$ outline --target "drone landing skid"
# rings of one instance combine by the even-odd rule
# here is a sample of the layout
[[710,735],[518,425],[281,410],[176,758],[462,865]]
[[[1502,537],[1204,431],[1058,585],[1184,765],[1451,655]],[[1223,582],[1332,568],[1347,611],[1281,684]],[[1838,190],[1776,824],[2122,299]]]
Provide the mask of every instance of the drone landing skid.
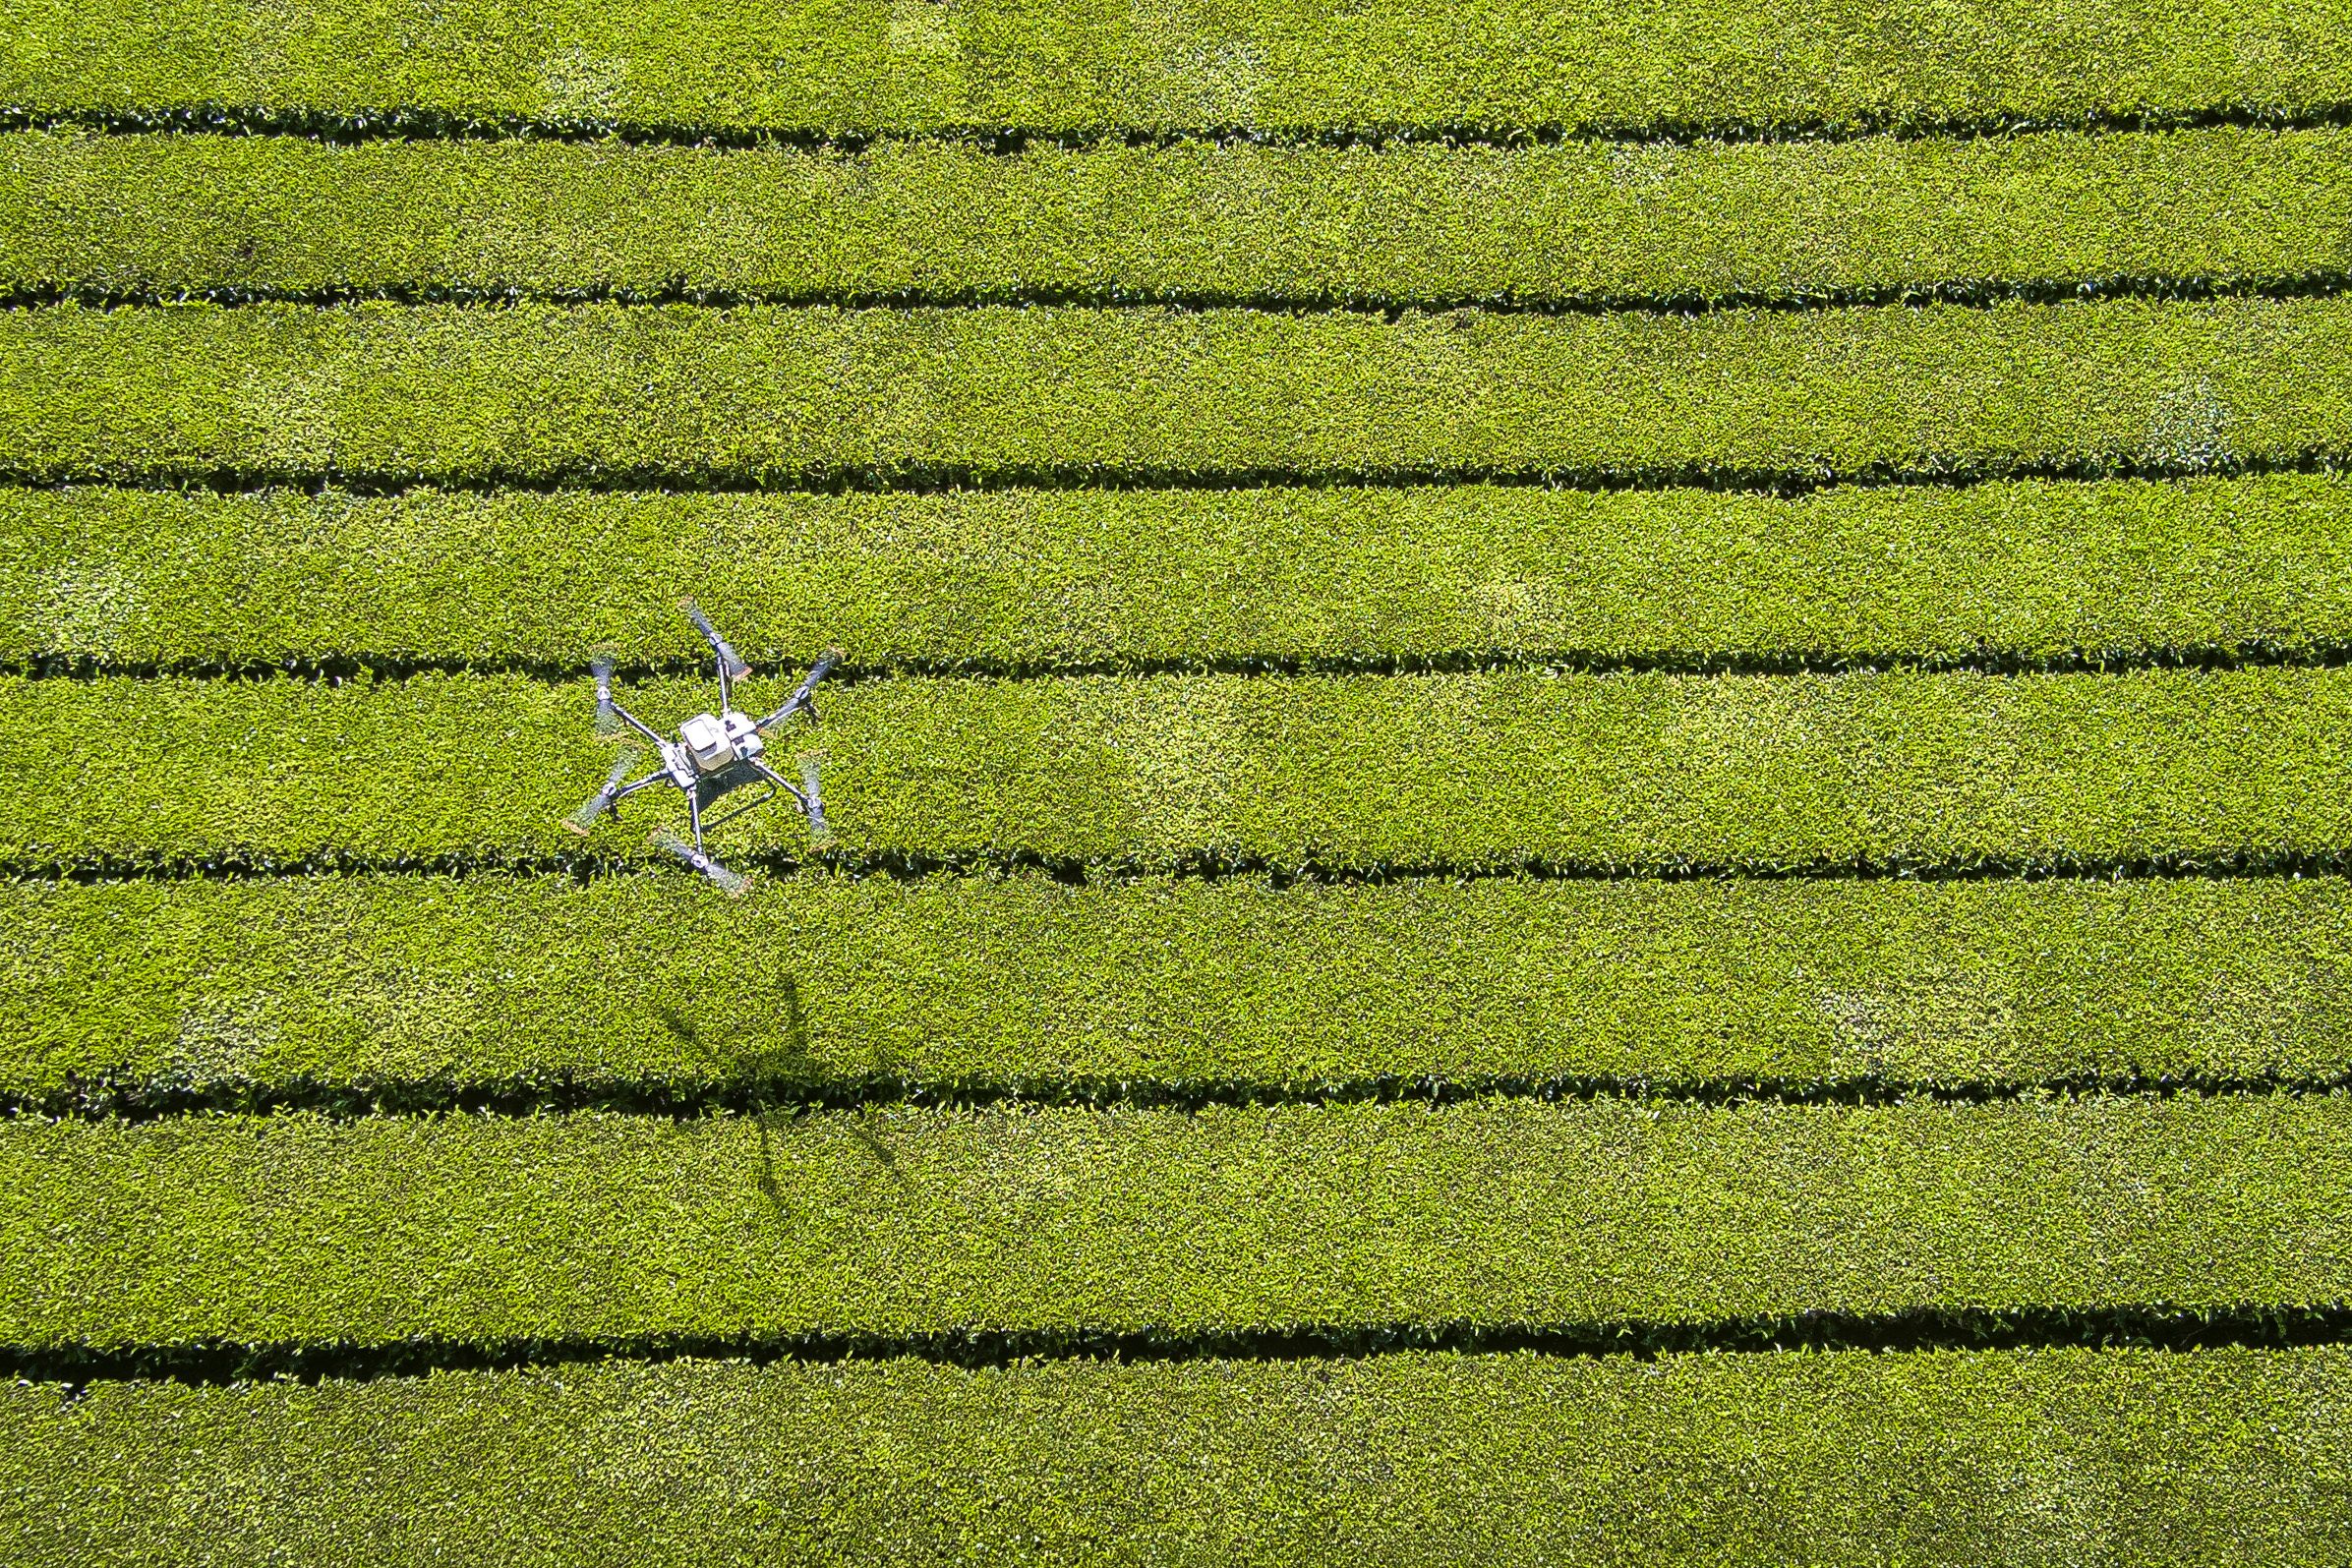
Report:
[[[739,763],[720,773],[698,779],[694,799],[695,814],[703,831],[708,833],[774,800],[779,792],[780,780],[763,768]],[[764,786],[755,796],[734,802],[723,814],[714,817],[708,813],[718,801],[753,784]]]

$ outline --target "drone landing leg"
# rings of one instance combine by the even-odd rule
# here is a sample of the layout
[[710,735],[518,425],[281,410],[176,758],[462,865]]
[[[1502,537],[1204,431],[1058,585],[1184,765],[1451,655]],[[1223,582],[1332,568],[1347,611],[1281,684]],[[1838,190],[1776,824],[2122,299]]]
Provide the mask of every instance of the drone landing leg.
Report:
[[817,790],[817,779],[812,767],[804,776],[808,785],[806,790],[796,787],[760,762],[754,761],[750,765],[773,786],[793,798],[801,811],[813,836],[813,842],[821,845],[830,841],[831,831],[826,821],[822,802]]
[[667,769],[658,768],[646,776],[628,784],[617,791],[607,809],[613,813],[617,821],[617,807],[618,803],[641,790],[668,780]]
[[694,846],[697,851],[703,850],[703,833],[699,800],[699,778],[695,786],[684,791],[686,795]]
[[805,815],[807,811],[808,803],[802,791],[791,784],[763,763],[756,760],[748,760],[748,766],[768,783],[794,799]]

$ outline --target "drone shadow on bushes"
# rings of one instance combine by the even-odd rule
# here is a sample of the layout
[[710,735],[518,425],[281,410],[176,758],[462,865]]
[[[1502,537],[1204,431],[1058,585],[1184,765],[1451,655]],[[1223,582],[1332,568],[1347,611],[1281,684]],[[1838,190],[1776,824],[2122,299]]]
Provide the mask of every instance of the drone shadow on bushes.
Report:
[[654,1015],[672,1036],[708,1066],[717,1100],[748,1118],[757,1137],[755,1186],[779,1221],[790,1221],[787,1198],[777,1175],[775,1144],[787,1121],[815,1112],[831,1111],[842,1116],[850,1135],[894,1183],[907,1184],[896,1150],[869,1126],[863,1092],[874,1081],[887,1075],[889,1065],[878,1057],[866,1075],[831,1074],[811,1047],[798,982],[789,975],[779,978],[773,998],[762,998],[757,1016],[775,1020],[772,1031],[738,1014],[717,1029],[706,1028],[668,1002],[655,1006]]

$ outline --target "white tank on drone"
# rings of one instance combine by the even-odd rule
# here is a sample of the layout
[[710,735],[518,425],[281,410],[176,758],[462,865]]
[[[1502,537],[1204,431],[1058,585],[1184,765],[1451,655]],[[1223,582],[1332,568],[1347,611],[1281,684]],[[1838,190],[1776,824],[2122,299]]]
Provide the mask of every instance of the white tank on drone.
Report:
[[701,714],[687,720],[680,726],[679,737],[690,753],[697,771],[706,775],[719,772],[739,761],[756,760],[764,750],[755,720],[732,710],[721,715]]

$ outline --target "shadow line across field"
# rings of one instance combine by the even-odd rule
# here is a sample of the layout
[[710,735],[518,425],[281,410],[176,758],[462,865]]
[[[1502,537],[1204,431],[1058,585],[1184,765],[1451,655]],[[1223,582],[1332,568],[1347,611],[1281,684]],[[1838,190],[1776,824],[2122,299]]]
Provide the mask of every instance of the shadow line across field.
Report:
[[726,1360],[756,1365],[911,1359],[976,1369],[1034,1360],[1305,1362],[1419,1351],[1474,1355],[1531,1354],[1571,1358],[1842,1351],[1875,1353],[2145,1348],[2176,1352],[2229,1347],[2274,1349],[2352,1343],[2352,1306],[2236,1307],[2181,1309],[2158,1304],[2074,1307],[1919,1309],[1882,1314],[1819,1312],[1706,1320],[1537,1324],[1407,1323],[1303,1324],[1209,1333],[1173,1333],[1157,1329],[957,1329],[906,1336],[810,1332],[801,1334],[455,1341],[420,1337],[381,1343],[246,1344],[202,1342],[165,1346],[0,1345],[0,1376],[61,1387],[70,1399],[92,1382],[134,1379],[218,1386],[263,1380],[360,1381],[458,1370],[496,1370],[627,1361]]
[[[2255,640],[2237,644],[2184,644],[2079,650],[2039,656],[1980,649],[1941,657],[1885,649],[1726,653],[1687,649],[1607,652],[1590,649],[1514,650],[1467,648],[1380,655],[1329,656],[1254,652],[1173,657],[1020,662],[984,659],[900,660],[885,666],[840,665],[828,673],[829,688],[902,679],[949,679],[1007,682],[1058,679],[1137,679],[1207,675],[1277,679],[1474,674],[1527,669],[1573,675],[1827,676],[1897,671],[1990,676],[2191,670],[2352,668],[2352,643],[2330,641],[2304,644]],[[159,679],[337,685],[452,676],[522,678],[552,685],[589,680],[589,664],[531,658],[436,658],[414,654],[337,653],[264,660],[109,661],[77,654],[36,655],[27,660],[0,660],[0,677],[51,680]],[[676,659],[617,666],[613,676],[621,683],[706,677],[708,660]],[[762,662],[794,668],[789,657]]]
[[1042,148],[1169,147],[1202,145],[1375,149],[1417,145],[1515,147],[1588,143],[1688,145],[1715,143],[1835,143],[1874,139],[1956,140],[2234,128],[2284,131],[2352,126],[2352,102],[2321,101],[2288,110],[2243,103],[2122,114],[2052,116],[2022,124],[2015,115],[1798,118],[1759,124],[1729,118],[1695,121],[1661,118],[1579,125],[1507,125],[1469,121],[1362,126],[1265,128],[1212,123],[1178,129],[1111,125],[1066,130],[995,125],[939,125],[917,130],[826,131],[804,126],[541,117],[385,105],[352,111],[209,102],[103,108],[58,105],[13,106],[0,112],[0,131],[74,129],[96,135],[291,136],[338,144],[432,141],[544,141],[732,149],[777,147],[854,154],[882,143],[947,143],[1008,157]]
[[564,462],[525,468],[472,465],[460,471],[382,471],[327,467],[25,466],[0,467],[0,488],[48,490],[84,487],[237,494],[267,490],[391,497],[422,490],[517,493],[923,494],[1015,491],[1234,491],[1270,489],[1376,490],[1476,486],[1610,493],[1694,490],[1792,497],[1844,489],[1924,487],[1950,490],[2026,480],[2076,482],[2344,473],[2352,464],[2352,450],[2329,444],[2297,450],[2248,452],[2223,459],[2185,461],[2125,450],[1989,459],[1955,453],[1929,453],[1916,460],[1863,462],[1848,469],[1705,463],[1508,468],[1473,465],[1331,467],[944,463],[911,460],[880,465],[820,462],[801,468]]
[[[1301,885],[1347,886],[1499,880],[1579,882],[1818,881],[2137,881],[2276,879],[2352,876],[2352,847],[2317,852],[2232,851],[2223,854],[2124,859],[2063,856],[2029,859],[1985,856],[1963,861],[1901,858],[1745,863],[1688,860],[1632,863],[1558,862],[1531,859],[1465,863],[1280,864],[1260,856],[1196,852],[1153,862],[1094,861],[1013,851],[927,855],[818,850],[797,857],[784,850],[733,849],[728,861],[747,872],[783,878],[806,872],[910,882],[938,877],[1028,875],[1075,886],[1125,882],[1253,880],[1278,889]],[[542,854],[498,851],[385,856],[333,851],[265,856],[219,851],[199,856],[81,854],[56,858],[0,859],[0,881],[47,884],[268,880],[344,876],[471,877],[559,877],[583,884],[602,877],[670,874],[672,862],[579,854]]]
[[358,304],[503,307],[518,304],[843,310],[1075,309],[1187,314],[1236,312],[1293,316],[1359,315],[1387,318],[1466,312],[1515,316],[1695,315],[1719,312],[1797,314],[1838,310],[1944,305],[1989,309],[2000,305],[2079,303],[2128,299],[2194,303],[2227,298],[2326,299],[2352,294],[2352,272],[2317,270],[2272,276],[2135,275],[1917,280],[1884,285],[1676,293],[1457,294],[1438,295],[1246,292],[1038,285],[962,289],[743,289],[672,282],[656,286],[594,285],[529,290],[445,284],[391,283],[303,288],[239,283],[164,290],[55,283],[0,290],[0,311],[37,310],[66,305],[94,309],[147,308],[202,303],[217,307],[283,306],[328,309]]
[[[1612,1075],[1387,1074],[1302,1080],[1052,1076],[923,1078],[885,1069],[823,1074],[807,1058],[788,1066],[776,1050],[746,1060],[706,1050],[699,1034],[681,1035],[714,1069],[710,1078],[582,1078],[567,1074],[471,1082],[442,1078],[208,1082],[90,1074],[44,1093],[0,1094],[0,1117],[142,1123],[193,1116],[309,1114],[335,1120],[454,1115],[513,1117],[601,1113],[688,1121],[721,1116],[748,1117],[760,1130],[761,1191],[778,1203],[771,1140],[782,1121],[809,1115],[849,1116],[886,1107],[1132,1109],[1189,1113],[1220,1108],[1408,1103],[1441,1105],[1497,1099],[1579,1102],[1614,1100],[1704,1106],[1886,1106],[1913,1102],[1965,1105],[2097,1098],[2301,1097],[2352,1093],[2352,1073],[2326,1076],[2097,1074],[1993,1081],[1910,1080],[1867,1074],[1818,1078],[1771,1077],[1658,1079]],[[851,1132],[885,1172],[896,1173],[897,1155],[866,1124],[853,1121]]]

